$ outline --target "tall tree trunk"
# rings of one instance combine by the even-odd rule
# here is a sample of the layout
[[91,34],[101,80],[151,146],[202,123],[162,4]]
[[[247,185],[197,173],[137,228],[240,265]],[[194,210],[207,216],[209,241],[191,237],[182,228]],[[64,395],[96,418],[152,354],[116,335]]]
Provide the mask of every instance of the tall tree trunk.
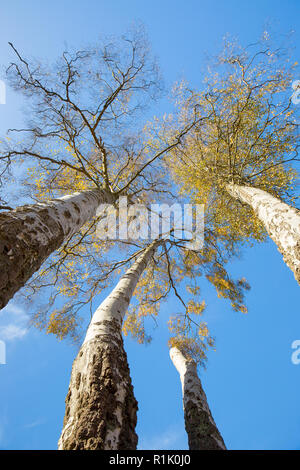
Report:
[[16,209],[0,214],[0,263],[1,267],[0,278],[0,309],[4,307],[13,296],[40,267],[49,255],[58,248],[68,238],[76,232],[89,220],[95,215],[98,207],[101,203],[109,203],[113,202],[112,194],[104,190],[96,189],[76,193],[43,203],[22,206]]
[[96,311],[88,328],[84,342],[73,364],[69,389],[66,399],[66,408],[62,433],[57,447],[62,450],[129,450],[136,449],[137,443],[137,436],[135,432],[137,407],[137,403],[134,396],[126,354],[124,350],[122,335],[122,322],[137,283],[155,249],[158,242],[154,242],[150,245],[127,271],[110,294],[101,304]]
[[219,431],[214,421],[208,405],[206,395],[202,387],[201,382],[198,376],[196,363],[186,358],[182,352],[177,347],[170,348],[170,356],[173,363],[180,375],[182,387],[185,428],[187,432],[189,447],[190,450],[226,450],[226,447]]
[[260,189],[252,187],[235,185],[228,185],[227,189],[230,195],[251,206],[257,216],[263,223],[269,235],[276,244],[283,257],[286,264],[293,272],[298,283],[300,284],[300,211],[286,204],[264,191]]

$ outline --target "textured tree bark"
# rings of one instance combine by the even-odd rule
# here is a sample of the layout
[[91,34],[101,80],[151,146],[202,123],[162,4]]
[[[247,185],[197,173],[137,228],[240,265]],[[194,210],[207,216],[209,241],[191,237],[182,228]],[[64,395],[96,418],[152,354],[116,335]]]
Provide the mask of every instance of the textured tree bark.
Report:
[[252,187],[235,185],[228,185],[227,189],[231,196],[238,199],[243,202],[249,204],[253,209],[255,213],[264,225],[269,235],[276,244],[283,257],[286,264],[293,272],[298,283],[300,284],[300,211],[286,204],[264,191],[260,189]]
[[95,215],[98,207],[101,203],[113,203],[112,194],[104,190],[95,189],[76,193],[44,203],[23,206],[5,213],[0,213],[0,263],[1,267],[0,278],[0,309],[4,307],[13,296],[40,267],[49,255],[58,248],[68,238],[76,232],[89,220]]
[[189,450],[226,450],[226,447],[219,431],[214,421],[208,405],[206,396],[197,373],[197,367],[195,362],[186,358],[178,348],[174,347],[170,349],[170,356],[173,363],[180,375],[182,387],[185,428],[188,436]]
[[61,450],[131,450],[136,449],[138,439],[135,430],[137,420],[136,415],[138,407],[134,396],[126,354],[124,350],[122,335],[122,322],[137,283],[156,247],[157,241],[148,247],[122,277],[111,293],[102,303],[95,312],[88,328],[86,336],[78,355],[73,364],[69,389],[66,399],[66,408],[62,433],[57,447]]

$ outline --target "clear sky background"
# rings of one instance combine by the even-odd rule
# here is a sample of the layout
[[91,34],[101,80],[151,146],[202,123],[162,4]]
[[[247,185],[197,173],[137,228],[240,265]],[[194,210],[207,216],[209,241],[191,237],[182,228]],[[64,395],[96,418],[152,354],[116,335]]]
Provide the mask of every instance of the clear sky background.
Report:
[[[300,367],[291,363],[292,342],[300,338],[299,287],[272,241],[243,251],[243,257],[231,264],[231,271],[236,277],[245,276],[252,286],[247,298],[249,313],[245,315],[232,312],[229,303],[216,298],[215,292],[204,282],[203,295],[208,305],[206,316],[211,332],[216,338],[217,352],[210,352],[207,371],[201,371],[201,378],[216,422],[229,449],[300,449]],[[101,35],[122,33],[135,21],[141,21],[146,27],[154,52],[158,57],[167,87],[183,75],[196,86],[201,83],[205,56],[216,53],[221,46],[223,36],[227,33],[238,37],[244,46],[256,40],[265,28],[282,34],[294,29],[295,59],[300,62],[299,37],[299,0],[224,1],[218,0],[171,0],[145,2],[134,0],[84,0],[20,1],[0,2],[0,65],[7,65],[12,56],[7,41],[12,41],[24,55],[43,58],[51,63],[67,44],[80,47],[87,42],[93,42]],[[71,366],[77,352],[75,347],[27,327],[28,311],[14,300],[0,314],[0,338],[7,341],[7,364],[0,367],[0,449],[55,449],[62,425],[65,396],[67,392]],[[131,340],[125,340],[136,397],[139,403],[138,426],[139,449],[187,449],[187,440],[184,429],[180,383],[178,375],[169,358],[167,346],[167,328],[153,331],[154,339],[150,346],[139,346]],[[6,105],[0,105],[0,134],[5,133],[7,128],[22,124],[21,100],[8,90]],[[173,300],[162,306],[161,315],[167,319],[171,313],[178,311],[178,303]],[[164,111],[163,104],[156,111],[156,115]]]

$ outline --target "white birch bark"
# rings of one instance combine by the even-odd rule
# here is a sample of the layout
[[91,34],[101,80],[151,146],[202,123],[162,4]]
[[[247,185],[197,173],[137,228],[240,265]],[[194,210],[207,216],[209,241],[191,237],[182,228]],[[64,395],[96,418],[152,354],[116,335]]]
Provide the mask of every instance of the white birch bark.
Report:
[[58,446],[59,450],[125,450],[136,449],[137,441],[137,436],[135,432],[137,403],[134,397],[126,354],[124,350],[121,330],[123,319],[138,281],[159,242],[154,242],[144,251],[122,277],[116,286],[96,310],[87,331],[86,336],[78,355],[73,364],[69,389],[66,401],[66,409],[62,431]]
[[219,431],[213,419],[207,400],[206,395],[202,387],[201,382],[197,373],[197,367],[195,362],[187,359],[181,351],[175,347],[170,348],[170,356],[173,363],[179,373],[182,387],[183,403],[185,426],[187,432],[189,445],[189,450],[226,450],[225,444]]
[[95,189],[76,193],[43,203],[22,206],[14,210],[0,213],[0,262],[1,266],[0,279],[0,308],[4,307],[13,296],[40,267],[47,257],[54,251],[67,239],[80,229],[83,225],[95,215],[98,207],[101,203],[113,203],[112,194],[104,190]]
[[251,206],[257,216],[264,225],[270,237],[276,244],[283,257],[286,264],[293,272],[298,283],[300,284],[300,212],[298,209],[291,207],[268,193],[260,189],[252,187],[235,185],[228,185],[227,190],[231,196]]

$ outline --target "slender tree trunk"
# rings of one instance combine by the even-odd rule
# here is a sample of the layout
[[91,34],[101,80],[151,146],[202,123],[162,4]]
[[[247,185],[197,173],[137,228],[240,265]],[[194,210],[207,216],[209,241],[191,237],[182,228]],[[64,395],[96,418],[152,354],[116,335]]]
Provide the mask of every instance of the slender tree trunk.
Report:
[[300,284],[300,211],[286,204],[264,191],[260,189],[252,187],[235,185],[228,185],[227,189],[231,196],[238,199],[243,202],[249,204],[253,209],[258,218],[262,221],[269,235],[276,244],[283,257],[286,264],[293,272],[298,283]]
[[137,407],[137,403],[134,396],[126,354],[124,350],[121,328],[124,316],[137,283],[157,245],[156,241],[148,247],[123,276],[110,294],[97,309],[88,328],[84,342],[73,364],[69,389],[66,399],[66,408],[62,432],[58,445],[59,450],[129,450],[136,449],[137,443],[137,436],[135,432]]
[[0,263],[1,267],[0,278],[0,309],[4,307],[13,296],[40,267],[49,255],[58,248],[68,238],[76,232],[89,220],[95,215],[98,207],[101,203],[113,203],[112,194],[104,190],[95,189],[76,193],[43,203],[28,205],[0,214]]
[[226,450],[226,447],[219,431],[214,421],[208,405],[206,396],[197,373],[197,367],[195,362],[186,358],[178,348],[174,347],[170,349],[170,356],[173,363],[180,375],[182,387],[185,427],[188,436],[189,450]]

